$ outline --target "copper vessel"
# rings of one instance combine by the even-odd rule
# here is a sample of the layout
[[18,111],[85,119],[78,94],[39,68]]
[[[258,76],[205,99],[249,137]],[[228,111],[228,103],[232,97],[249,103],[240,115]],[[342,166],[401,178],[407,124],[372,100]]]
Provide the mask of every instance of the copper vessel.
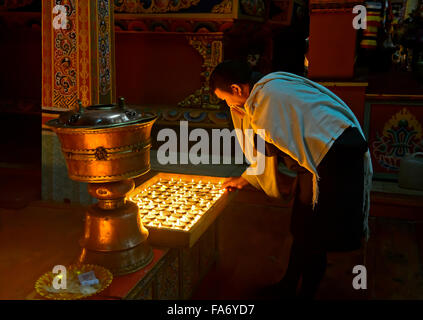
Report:
[[147,244],[148,230],[143,226],[137,205],[126,199],[126,195],[134,189],[134,183],[133,178],[146,173],[150,170],[150,152],[151,144],[150,137],[151,129],[157,117],[153,114],[142,113],[136,110],[127,108],[122,97],[118,104],[100,105],[83,108],[79,101],[79,110],[63,113],[59,118],[46,123],[58,136],[67,165],[69,177],[74,180],[88,183],[88,190],[90,195],[98,199],[98,203],[91,205],[86,213],[84,238],[80,241],[82,251],[79,257],[79,262],[102,265],[110,270],[116,275],[121,275],[136,271],[151,262],[153,255],[151,247]]
[[117,105],[97,105],[84,108],[80,105],[78,110],[64,113],[57,119],[46,122],[58,136],[67,165],[69,177],[74,180],[84,182],[110,182],[139,176],[150,170],[150,149],[151,145],[150,136],[152,126],[156,119],[155,115],[142,113],[133,109],[126,108],[122,98]]

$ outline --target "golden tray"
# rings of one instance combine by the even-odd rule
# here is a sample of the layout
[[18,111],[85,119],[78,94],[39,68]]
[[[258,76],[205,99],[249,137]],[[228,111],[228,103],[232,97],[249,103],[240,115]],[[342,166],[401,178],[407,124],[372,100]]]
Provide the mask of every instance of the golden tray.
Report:
[[[143,225],[148,229],[149,233],[148,240],[151,245],[168,247],[173,248],[191,248],[201,236],[217,218],[227,205],[234,195],[234,192],[226,191],[207,211],[189,231],[151,227],[145,224]],[[213,183],[225,182],[228,178],[222,177],[191,175],[171,173],[164,173],[160,172],[137,187],[134,191],[129,194],[128,199],[157,182],[161,179],[168,179],[181,180],[189,182],[192,181],[196,182],[200,181],[209,181]]]
[[65,291],[69,289],[60,289],[61,292],[50,292],[49,290],[56,290],[52,288],[53,279],[59,274],[55,274],[51,271],[44,274],[35,282],[35,288],[38,294],[48,299],[59,300],[75,300],[85,298],[97,294],[107,288],[111,283],[113,279],[113,276],[111,272],[105,268],[100,266],[87,264],[77,264],[66,267],[67,279],[68,285],[70,281],[79,283],[78,274],[87,272],[94,271],[96,277],[99,281],[100,284],[92,285],[96,290],[95,292],[87,293],[78,292],[80,293]]

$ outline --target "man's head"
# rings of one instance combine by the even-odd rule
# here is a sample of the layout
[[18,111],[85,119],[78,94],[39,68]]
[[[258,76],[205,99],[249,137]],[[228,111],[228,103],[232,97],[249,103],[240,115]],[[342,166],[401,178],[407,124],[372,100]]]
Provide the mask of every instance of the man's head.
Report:
[[249,96],[250,92],[250,85],[252,73],[252,69],[248,63],[243,61],[228,60],[223,62],[216,66],[210,78],[210,85],[212,92],[214,92],[218,98],[225,100],[229,107],[233,108],[234,107],[243,108],[245,102]]

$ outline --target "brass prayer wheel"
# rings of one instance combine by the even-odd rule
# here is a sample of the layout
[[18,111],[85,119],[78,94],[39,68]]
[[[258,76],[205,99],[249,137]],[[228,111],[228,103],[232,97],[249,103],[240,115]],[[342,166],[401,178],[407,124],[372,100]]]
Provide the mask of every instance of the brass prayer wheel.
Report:
[[116,275],[131,273],[145,266],[152,261],[153,255],[151,247],[147,244],[148,230],[143,226],[137,205],[126,199],[126,195],[134,189],[134,183],[133,178],[146,173],[150,170],[151,129],[158,116],[127,108],[122,97],[118,104],[98,105],[83,108],[79,101],[79,110],[65,112],[57,119],[52,120],[46,123],[57,135],[60,141],[63,154],[67,165],[69,177],[73,180],[89,183],[88,188],[90,195],[98,199],[98,203],[91,205],[86,213],[84,238],[80,241],[82,251],[79,257],[79,262],[101,265],[109,269]]

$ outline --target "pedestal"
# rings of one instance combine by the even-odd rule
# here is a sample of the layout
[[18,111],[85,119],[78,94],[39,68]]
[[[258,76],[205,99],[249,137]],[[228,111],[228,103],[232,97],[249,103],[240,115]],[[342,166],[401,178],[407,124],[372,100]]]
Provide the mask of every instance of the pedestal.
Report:
[[106,267],[115,275],[121,275],[131,273],[144,267],[151,262],[153,255],[151,247],[147,244],[148,230],[143,226],[137,205],[132,202],[125,199],[126,194],[134,189],[134,179],[130,179],[121,181],[106,183],[89,183],[88,190],[91,196],[97,198],[99,202],[90,206],[86,212],[85,229],[84,236],[81,240],[82,251],[79,258],[79,262],[83,263],[96,264]]

